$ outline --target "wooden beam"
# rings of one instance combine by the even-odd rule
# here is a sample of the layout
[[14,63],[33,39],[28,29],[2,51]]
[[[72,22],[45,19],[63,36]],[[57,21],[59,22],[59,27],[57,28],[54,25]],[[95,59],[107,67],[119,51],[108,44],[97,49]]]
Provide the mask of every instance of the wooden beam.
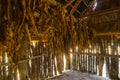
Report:
[[116,35],[120,35],[120,32],[109,32],[105,33],[97,33],[94,35],[99,36],[103,36]]
[[[81,13],[76,9],[75,11],[78,12],[81,16]],[[70,5],[73,9],[74,6],[70,4],[69,7]],[[67,0],[65,1],[68,2]]]
[[70,14],[73,14],[75,10],[78,6],[80,4],[81,0],[77,0],[74,6],[70,12]]
[[86,55],[99,57],[107,57],[116,58],[120,58],[120,55],[113,55],[103,54],[95,53],[97,54],[91,53],[79,53],[79,55]]
[[63,76],[61,73],[60,75],[56,75],[48,78],[45,78],[45,80],[49,80],[54,79],[58,77]]
[[44,55],[40,55],[32,57],[19,61],[18,64],[21,63],[25,62],[26,61],[38,58],[45,56],[46,56],[45,53]]
[[[46,56],[45,53],[44,55],[40,55],[32,57],[22,60],[18,61],[17,63],[19,64],[27,61],[30,60],[38,58],[45,56]],[[12,65],[14,63],[3,63],[5,64],[0,64],[0,67],[3,67]]]
[[115,9],[110,9],[99,12],[92,13],[85,15],[81,16],[80,18],[92,16],[103,15],[110,13],[116,12],[120,11],[120,8],[113,8]]
[[65,9],[70,5],[72,4],[74,0],[71,0],[69,3],[64,6],[64,10]]

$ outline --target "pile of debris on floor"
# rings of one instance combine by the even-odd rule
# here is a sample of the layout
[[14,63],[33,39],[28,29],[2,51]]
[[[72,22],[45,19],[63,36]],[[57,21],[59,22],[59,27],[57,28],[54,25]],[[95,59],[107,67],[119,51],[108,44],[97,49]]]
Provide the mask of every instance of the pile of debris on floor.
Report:
[[69,71],[64,71],[61,75],[52,77],[50,78],[44,79],[47,80],[110,80],[110,79],[99,76],[90,74],[89,73],[85,73],[77,71],[71,70],[67,70]]

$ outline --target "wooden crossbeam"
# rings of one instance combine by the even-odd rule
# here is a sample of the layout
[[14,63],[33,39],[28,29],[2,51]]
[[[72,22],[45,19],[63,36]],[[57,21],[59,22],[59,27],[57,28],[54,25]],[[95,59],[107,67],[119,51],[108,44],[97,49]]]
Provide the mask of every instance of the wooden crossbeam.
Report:
[[75,4],[75,5],[70,12],[70,14],[73,14],[75,10],[78,6],[80,4],[81,0],[77,0]]
[[109,32],[105,33],[97,33],[94,35],[99,36],[103,36],[116,35],[120,35],[120,32]]
[[45,80],[49,80],[54,79],[58,77],[63,76],[61,73],[60,75],[56,75],[45,79]]
[[70,5],[72,4],[74,0],[71,0],[69,3],[64,6],[65,9]]
[[86,55],[99,57],[107,57],[116,58],[120,58],[120,55],[113,55],[103,54],[95,53],[97,54],[89,53],[78,53],[81,55]]
[[[76,9],[75,11],[80,14],[82,14]],[[73,8],[74,6],[70,4],[69,6]],[[65,1],[68,2],[67,0]]]
[[92,13],[84,15],[79,18],[82,18],[92,16],[103,15],[115,12],[119,12],[120,10],[120,8],[113,8],[115,9],[110,9],[99,12]]
[[[40,55],[32,57],[22,60],[18,61],[17,63],[19,64],[30,60],[39,58],[47,55],[45,53],[44,55]],[[5,64],[0,64],[0,67],[3,67],[12,65],[12,63],[3,63]]]

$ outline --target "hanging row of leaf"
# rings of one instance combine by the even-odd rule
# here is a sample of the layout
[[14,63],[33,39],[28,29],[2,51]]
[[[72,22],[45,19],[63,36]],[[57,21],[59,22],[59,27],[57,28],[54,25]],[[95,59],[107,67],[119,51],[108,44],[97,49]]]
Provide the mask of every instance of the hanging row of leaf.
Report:
[[31,32],[32,34],[36,34],[38,33],[33,14],[35,7],[35,6],[37,2],[36,1],[38,0],[26,0],[28,1],[24,0],[0,0],[0,35],[1,39],[0,37],[0,42],[4,45],[6,49],[4,49],[8,52],[9,56],[13,57],[12,59],[17,62],[19,59],[20,54],[24,54],[22,53],[20,52],[22,51],[26,51],[27,49],[27,47],[30,42],[31,36]]
[[79,20],[75,21],[72,15],[68,14],[65,8],[62,4],[55,5],[51,5],[51,4],[44,0],[43,1],[41,0],[0,0],[0,38],[0,42],[5,46],[7,51],[8,51],[10,56],[14,57],[14,58],[19,60],[19,57],[21,53],[22,55],[21,51],[26,51],[29,45],[32,38],[32,37],[36,36],[41,38],[41,40],[40,41],[45,43],[48,45],[50,45],[55,48],[56,51],[69,51],[67,50],[71,47],[78,46],[81,48],[91,43],[89,42],[93,40],[93,33],[91,29],[87,26],[87,22],[81,21]]

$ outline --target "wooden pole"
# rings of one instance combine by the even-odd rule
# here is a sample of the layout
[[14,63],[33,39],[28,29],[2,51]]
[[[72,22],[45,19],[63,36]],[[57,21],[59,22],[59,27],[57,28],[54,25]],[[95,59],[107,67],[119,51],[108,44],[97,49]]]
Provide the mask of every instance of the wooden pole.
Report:
[[90,56],[103,57],[107,57],[116,58],[120,58],[120,55],[113,55],[103,54],[105,55],[97,53],[96,54],[88,53],[81,53],[81,56],[83,54],[84,55],[85,54]]
[[81,72],[81,62],[82,58],[81,60],[81,54],[79,54],[79,61],[80,59],[79,64],[79,69]]
[[99,36],[108,36],[115,35],[119,35],[120,33],[120,32],[106,32],[104,33],[97,33],[94,35]]
[[74,6],[70,12],[71,16],[73,14],[75,10],[78,6],[80,4],[81,0],[77,0]]
[[87,72],[87,55],[85,55],[85,72]]
[[113,8],[115,9],[110,9],[99,12],[89,14],[81,16],[80,18],[82,18],[92,16],[102,15],[115,12],[119,12],[120,10],[120,8]]

